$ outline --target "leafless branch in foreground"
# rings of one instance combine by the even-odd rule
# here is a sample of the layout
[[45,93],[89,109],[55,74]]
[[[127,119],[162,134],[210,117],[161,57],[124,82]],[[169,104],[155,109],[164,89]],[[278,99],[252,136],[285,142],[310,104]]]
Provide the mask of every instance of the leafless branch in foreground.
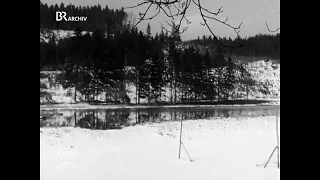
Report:
[[[269,32],[273,32],[274,33],[280,31],[280,27],[275,30],[270,30],[268,26],[268,23],[266,21],[266,26]],[[277,13],[280,14],[280,12]]]
[[266,26],[269,32],[274,32],[272,33],[280,31],[280,28],[278,28],[275,30],[270,30],[268,26],[268,23],[266,21]]
[[[234,30],[235,33],[239,36],[241,26],[243,23],[242,21],[238,26],[234,26],[228,23],[227,24],[228,18],[227,16],[225,20],[221,20],[216,16],[219,16],[223,11],[221,6],[217,12],[210,11],[202,6],[200,0],[143,0],[144,2],[139,3],[136,5],[130,7],[126,7],[125,9],[134,8],[142,6],[146,6],[144,13],[139,12],[139,21],[135,24],[134,28],[140,23],[145,20],[151,20],[161,13],[161,12],[165,14],[172,22],[165,21],[173,30],[181,34],[187,30],[188,26],[181,29],[182,22],[186,22],[187,26],[192,22],[186,18],[186,13],[189,8],[191,4],[196,6],[199,10],[201,16],[204,23],[199,22],[208,29],[216,41],[223,47],[235,48],[236,47],[241,47],[244,45],[232,46],[224,45],[218,38],[207,23],[208,20],[213,20],[222,24]],[[148,17],[146,17],[151,7],[155,7],[157,11],[156,13]],[[161,28],[166,30],[167,32],[171,32],[161,24],[160,23]],[[176,18],[179,21],[175,21]],[[173,22],[179,22],[176,24]]]

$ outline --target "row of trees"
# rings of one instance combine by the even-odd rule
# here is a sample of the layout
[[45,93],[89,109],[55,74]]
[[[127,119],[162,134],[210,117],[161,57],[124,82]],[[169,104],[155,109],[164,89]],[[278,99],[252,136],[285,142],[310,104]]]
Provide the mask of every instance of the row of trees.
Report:
[[[223,51],[224,54],[230,54],[234,56],[258,57],[267,57],[271,58],[280,59],[280,33],[279,33],[275,35],[263,35],[261,34],[246,38],[238,37],[234,39],[228,38],[219,38],[219,39],[222,43],[233,47],[241,45],[243,45],[243,47],[239,48],[224,48]],[[195,45],[199,45],[206,46],[213,48],[216,48],[216,44],[211,36],[206,36],[204,35],[200,38],[199,36],[197,39],[188,41],[188,43]]]
[[[170,34],[161,32],[159,35],[151,36],[151,28],[148,26],[146,35],[142,31],[132,30],[125,30],[121,33],[118,31],[114,34],[107,33],[101,29],[95,30],[92,35],[81,33],[81,30],[76,31],[74,36],[68,39],[61,39],[56,45],[54,34],[48,43],[41,44],[40,50],[40,67],[50,64],[62,65],[64,73],[61,82],[65,88],[74,88],[76,100],[76,91],[86,96],[87,100],[91,99],[96,100],[97,95],[104,91],[108,95],[115,95],[110,99],[128,102],[126,84],[134,84],[136,88],[136,103],[140,105],[140,99],[145,98],[150,102],[159,102],[162,98],[165,88],[170,90],[171,97],[170,103],[178,103],[177,97],[180,96],[182,101],[198,101],[203,100],[210,101],[224,99],[230,99],[236,83],[248,84],[245,80],[250,80],[249,75],[242,66],[238,66],[232,61],[231,57],[225,57],[221,47],[216,48],[215,51],[208,49],[203,51],[193,46],[185,47],[180,44],[178,34],[174,31]],[[237,78],[236,76],[236,71],[242,72],[243,78]]]

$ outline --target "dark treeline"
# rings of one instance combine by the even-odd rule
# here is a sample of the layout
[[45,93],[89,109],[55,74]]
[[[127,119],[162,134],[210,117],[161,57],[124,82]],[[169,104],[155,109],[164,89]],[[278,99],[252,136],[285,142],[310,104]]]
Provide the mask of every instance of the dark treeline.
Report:
[[[125,13],[123,9],[117,10],[109,9],[108,6],[104,7],[104,8],[99,5],[91,6],[75,6],[70,4],[66,5],[62,3],[59,5],[57,4],[48,6],[40,1],[40,28],[47,29],[75,30],[76,28],[80,28],[86,31],[92,31],[98,28],[103,28],[110,33],[114,33],[117,29],[121,29],[123,25],[123,21],[127,18],[127,14]],[[67,16],[86,16],[88,20],[81,22],[76,22],[56,21],[56,11],[63,11],[67,13]]]
[[[234,56],[257,57],[264,57],[276,59],[280,59],[280,33],[279,33],[275,35],[261,35],[261,34],[250,37],[244,38],[238,37],[234,39],[228,38],[219,38],[220,41],[225,45],[232,46],[236,46],[243,45],[243,47],[239,48],[223,48],[223,50],[222,50],[224,54],[230,54]],[[193,40],[187,42],[196,45],[200,45],[207,46],[212,48],[216,47],[216,43],[215,42],[211,36],[205,36],[205,35],[200,38]]]
[[[145,98],[150,102],[158,103],[163,95],[164,88],[169,88],[171,97],[169,101],[172,103],[178,103],[177,97],[180,96],[182,101],[186,102],[211,101],[223,99],[227,100],[234,97],[233,91],[235,83],[239,82],[246,85],[248,91],[251,80],[243,65],[236,65],[233,61],[230,56],[224,56],[221,47],[213,51],[207,49],[203,51],[199,48],[192,46],[182,48],[178,48],[181,43],[176,32],[169,35],[162,32],[152,37],[149,32],[145,34],[140,31],[127,29],[120,33],[118,30],[115,34],[106,33],[102,30],[96,30],[90,35],[89,33],[83,34],[80,30],[76,31],[74,36],[66,39],[62,39],[55,43],[55,37],[51,36],[49,43],[40,43],[40,70],[44,67],[51,65],[61,66],[64,73],[61,78],[61,82],[65,88],[74,88],[75,101],[77,91],[86,96],[86,100],[97,100],[97,96],[102,92],[113,96],[105,98],[121,101],[119,102],[128,102],[127,92],[125,86],[128,82],[136,86],[136,97],[137,101],[132,103],[140,104],[140,99]],[[241,72],[241,78],[237,79],[235,75],[236,69]]]

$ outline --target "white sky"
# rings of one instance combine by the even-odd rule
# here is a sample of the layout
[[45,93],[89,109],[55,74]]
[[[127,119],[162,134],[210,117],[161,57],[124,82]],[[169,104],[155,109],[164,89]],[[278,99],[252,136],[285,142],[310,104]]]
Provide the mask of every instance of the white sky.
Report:
[[[222,6],[224,12],[219,15],[219,19],[224,20],[228,15],[228,21],[232,26],[238,26],[242,21],[243,23],[240,30],[240,37],[253,36],[260,33],[263,34],[270,34],[267,29],[265,23],[267,22],[270,29],[274,30],[280,27],[280,0],[200,0],[202,5],[209,10],[215,12]],[[42,2],[50,5],[63,2],[65,5],[72,4],[76,6],[79,5],[95,5],[99,4],[104,8],[107,4],[109,8],[115,9],[119,9],[122,7],[126,7],[135,5],[139,2],[143,2],[143,0],[41,0]],[[200,24],[202,21],[199,11],[195,5],[191,5],[186,14],[187,18],[192,22],[186,32],[182,34],[182,39],[184,40],[197,38],[198,36],[202,37],[204,35],[211,35],[208,29]],[[171,20],[162,13],[157,16],[157,17],[150,21],[145,21],[138,25],[139,30],[145,31],[148,22],[149,24],[150,22],[152,34],[161,31],[160,24],[161,22],[166,28],[171,29],[166,23],[165,20],[169,21]],[[225,26],[212,20],[208,20],[208,23],[215,34],[221,37],[229,37],[233,38],[236,37],[236,33],[232,29]],[[138,12],[144,12],[147,6],[125,10],[131,12],[138,17]],[[157,12],[155,8],[150,10],[147,15],[151,16]]]

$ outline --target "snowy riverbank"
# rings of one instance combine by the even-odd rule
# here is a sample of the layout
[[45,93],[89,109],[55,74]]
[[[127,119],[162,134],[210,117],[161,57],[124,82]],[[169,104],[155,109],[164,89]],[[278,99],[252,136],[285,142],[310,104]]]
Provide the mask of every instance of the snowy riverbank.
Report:
[[207,180],[211,179],[226,180],[275,180],[280,179],[280,171],[276,166],[276,155],[272,158],[268,167],[263,169],[263,165],[267,160],[276,144],[276,116],[245,118],[233,118],[206,120],[189,120],[183,122],[182,140],[189,154],[194,161],[190,162],[187,154],[182,147],[180,161],[178,158],[180,122],[164,122],[132,126],[119,130],[92,130],[68,127],[58,128],[40,128],[40,162],[41,180],[47,180],[51,179],[84,180],[91,179],[98,180],[102,179],[115,180],[137,179],[142,180],[165,180]]

